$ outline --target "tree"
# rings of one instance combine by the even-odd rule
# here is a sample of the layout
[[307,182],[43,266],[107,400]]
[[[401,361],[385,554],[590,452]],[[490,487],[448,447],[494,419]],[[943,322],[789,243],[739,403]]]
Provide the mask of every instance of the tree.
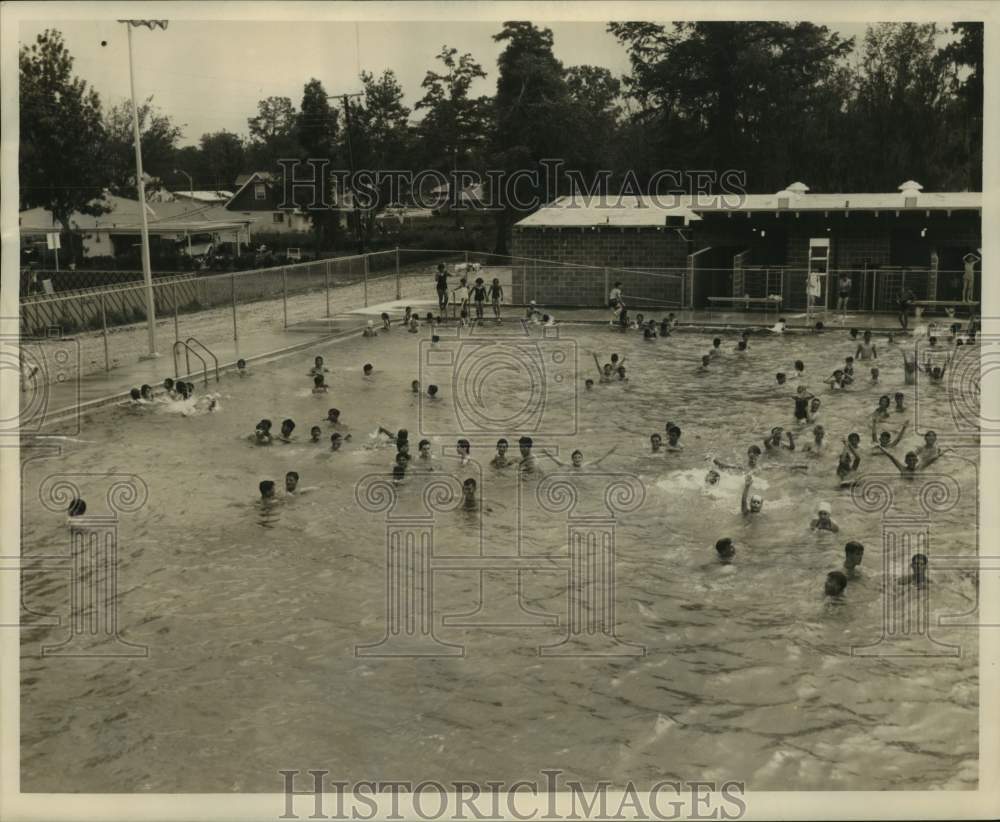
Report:
[[[138,191],[136,185],[132,101],[124,101],[108,109],[104,119],[105,141],[105,160],[110,178],[109,187],[112,193],[138,200]],[[171,174],[175,164],[176,144],[182,134],[181,128],[173,124],[169,116],[160,113],[152,104],[153,97],[149,97],[137,107],[144,174],[155,180],[160,180]]]
[[[362,71],[364,95],[360,100],[347,100],[350,113],[344,129],[344,148],[356,171],[382,172],[407,169],[412,144],[409,123],[410,109],[403,104],[403,91],[393,70],[386,70],[379,76]],[[361,223],[355,226],[362,248],[365,239],[373,234],[377,214],[390,204],[392,184],[383,174],[381,182],[377,189],[377,200],[371,206],[352,212]]]
[[619,101],[621,90],[621,83],[607,68],[586,65],[569,68],[566,73],[566,82],[571,101],[570,114],[573,122],[572,129],[577,138],[572,147],[572,154],[566,158],[569,166],[582,172],[589,179],[600,170],[608,167],[616,154],[619,120],[621,112]]
[[298,157],[298,144],[296,135],[297,115],[291,100],[286,97],[271,96],[258,102],[258,115],[247,120],[250,135],[249,158],[257,170],[277,171],[277,159]]
[[73,232],[69,217],[75,212],[97,216],[109,209],[97,201],[109,180],[103,159],[104,133],[99,96],[82,80],[72,75],[73,59],[66,49],[60,31],[47,29],[29,46],[23,46],[19,53],[20,132],[19,175],[21,208],[40,206],[49,210],[66,231]]
[[939,55],[943,67],[950,77],[950,89],[956,100],[952,118],[952,127],[962,134],[962,158],[965,162],[965,178],[964,185],[974,190],[982,189],[983,126],[983,67],[984,55],[983,44],[984,28],[982,22],[960,22],[953,25],[951,32],[959,37],[944,47]]
[[953,187],[956,168],[953,157],[960,146],[960,136],[948,127],[946,112],[951,99],[948,75],[942,73],[935,42],[938,33],[935,24],[886,23],[868,27],[864,40],[856,94],[850,113],[858,170],[857,181],[876,190],[894,190],[901,181],[911,178],[919,180],[926,188],[940,190]]
[[[326,167],[327,173],[331,172],[335,160],[338,132],[337,112],[331,106],[326,92],[321,82],[313,77],[305,86],[297,126],[297,133],[303,159],[327,160],[331,165]],[[313,227],[316,250],[334,245],[338,233],[340,218],[340,212],[319,205],[315,208],[306,207]],[[333,201],[335,193],[331,188],[327,190],[327,201]]]
[[[544,159],[563,159],[568,155],[577,136],[572,131],[572,101],[563,66],[553,55],[553,35],[550,29],[539,29],[529,22],[504,22],[502,30],[492,38],[506,45],[498,60],[497,92],[494,101],[495,128],[493,133],[491,164],[509,174],[521,169],[539,174],[539,185],[524,185],[516,193],[517,198],[544,197],[545,188],[541,180],[545,170],[539,163]],[[495,212],[497,253],[505,253],[508,234],[515,215],[514,191],[491,192],[491,199],[499,206]]]
[[632,71],[625,81],[626,92],[639,107],[633,117],[652,137],[650,162],[660,168],[746,169],[753,190],[774,190],[823,170],[829,161],[823,134],[837,134],[838,123],[829,121],[830,114],[845,107],[842,65],[854,43],[814,23],[752,22],[677,22],[669,29],[652,23],[612,23],[608,28],[628,50]]
[[245,169],[245,152],[244,141],[239,135],[225,130],[203,134],[200,139],[201,165],[203,170],[198,176],[190,171],[196,183],[215,190],[232,190],[236,177]]
[[456,58],[459,50],[445,46],[436,58],[442,62],[446,70],[443,74],[429,69],[422,83],[425,93],[423,98],[415,104],[415,110],[426,110],[418,129],[421,140],[424,166],[445,172],[461,167],[466,168],[474,152],[482,148],[488,139],[491,115],[489,98],[483,96],[472,98],[468,95],[474,80],[488,76],[469,52]]

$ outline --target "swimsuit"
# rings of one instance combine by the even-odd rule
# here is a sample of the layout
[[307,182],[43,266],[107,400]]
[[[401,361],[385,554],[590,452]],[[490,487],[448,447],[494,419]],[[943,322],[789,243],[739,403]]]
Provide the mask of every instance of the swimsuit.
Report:
[[797,398],[794,399],[795,405],[795,419],[804,420],[808,418],[808,414],[809,398]]

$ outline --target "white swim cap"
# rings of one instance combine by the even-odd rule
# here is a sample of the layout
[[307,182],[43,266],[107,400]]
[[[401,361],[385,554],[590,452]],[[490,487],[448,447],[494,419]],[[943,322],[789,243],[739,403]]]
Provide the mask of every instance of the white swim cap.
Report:
[[753,494],[750,498],[750,503],[763,503],[763,497],[758,494]]
[[818,512],[824,512],[828,514],[832,514],[832,510],[830,504],[826,502],[820,502],[818,506]]

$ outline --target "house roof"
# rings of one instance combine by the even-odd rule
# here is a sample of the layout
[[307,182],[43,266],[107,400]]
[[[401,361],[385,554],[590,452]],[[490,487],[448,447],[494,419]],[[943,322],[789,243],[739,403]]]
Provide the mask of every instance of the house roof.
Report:
[[[575,195],[560,198],[517,223],[518,227],[640,226],[664,225],[666,217],[683,217],[685,226],[689,221],[702,219],[701,214],[730,212],[831,211],[880,211],[977,210],[982,207],[982,192],[934,192],[918,191],[908,184],[902,190],[884,193],[812,193],[800,182],[774,194],[759,194],[630,196],[607,195],[590,197]],[[915,204],[907,205],[907,198],[915,199]]]
[[665,226],[670,218],[682,219],[684,224],[702,219],[696,213],[681,205],[664,202],[657,202],[651,198],[630,196],[585,197],[580,195],[572,195],[559,198],[551,204],[540,209],[516,224],[520,227],[587,227],[600,225],[623,226]]
[[[249,222],[235,217],[233,213],[218,205],[202,205],[188,201],[146,203],[147,224],[151,232],[211,231],[238,227]],[[71,226],[80,230],[92,232],[98,230],[119,233],[128,233],[141,230],[141,216],[137,200],[106,194],[102,201],[112,208],[109,212],[95,216],[74,212],[70,219]],[[59,228],[51,212],[39,206],[19,213],[20,233],[24,234],[48,232]]]
[[182,198],[196,202],[213,203],[224,203],[233,197],[233,191],[211,190],[202,190],[186,191],[181,190],[173,192],[173,198]]

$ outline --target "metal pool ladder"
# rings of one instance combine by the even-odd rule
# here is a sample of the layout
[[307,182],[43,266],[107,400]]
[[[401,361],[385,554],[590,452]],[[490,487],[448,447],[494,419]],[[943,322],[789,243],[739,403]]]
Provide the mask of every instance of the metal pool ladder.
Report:
[[194,354],[202,364],[204,383],[208,386],[208,373],[206,360],[192,347],[192,343],[200,348],[213,360],[216,380],[220,382],[219,365],[217,357],[208,347],[192,336],[184,340],[176,340],[173,345],[173,354],[175,370],[175,379],[179,379],[178,354],[178,346],[183,347],[185,353],[186,369],[186,374],[191,374],[190,361],[190,354]]

